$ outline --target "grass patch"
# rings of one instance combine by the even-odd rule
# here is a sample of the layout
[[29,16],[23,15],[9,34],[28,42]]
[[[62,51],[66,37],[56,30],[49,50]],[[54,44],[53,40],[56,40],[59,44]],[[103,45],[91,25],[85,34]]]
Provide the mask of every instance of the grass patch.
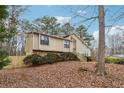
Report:
[[3,67],[6,69],[11,68],[16,68],[25,66],[23,60],[25,57],[26,56],[9,56],[9,58],[11,61],[11,63],[7,66]]
[[105,62],[107,63],[120,64],[124,64],[124,58],[111,57],[107,57],[106,59],[105,57]]

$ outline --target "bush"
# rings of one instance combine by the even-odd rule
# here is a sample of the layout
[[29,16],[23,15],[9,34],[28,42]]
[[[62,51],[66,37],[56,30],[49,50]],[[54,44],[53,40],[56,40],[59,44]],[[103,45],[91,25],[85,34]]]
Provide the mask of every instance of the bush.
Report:
[[27,55],[29,56],[25,57],[23,61],[24,61],[24,64],[29,65],[35,65],[44,64],[43,59],[40,55],[34,54],[30,55]]
[[33,66],[37,65],[48,64],[52,64],[52,63],[60,61],[60,56],[58,54],[52,53],[48,53],[47,55],[43,57],[37,54],[27,55],[29,56],[25,57],[23,61],[24,61],[24,64],[29,65],[33,65]]
[[45,56],[44,57],[45,61],[44,59],[45,63],[51,64],[56,62],[61,61],[61,59],[59,55],[55,53],[49,53]]
[[72,53],[68,52],[66,53],[59,53],[61,54],[53,53],[48,53],[45,57],[44,55],[45,61],[46,63],[51,64],[56,62],[65,61],[74,60],[78,60],[77,56]]
[[0,49],[0,69],[1,69],[5,66],[9,65],[11,62],[8,57],[8,55],[5,51]]
[[76,55],[70,52],[64,52],[66,53],[61,53],[60,56],[62,61],[77,60],[79,60]]
[[43,57],[42,57],[39,55],[35,54],[29,55],[26,57],[25,57],[23,61],[24,61],[24,64],[29,65],[33,65],[33,66],[37,65],[48,64],[52,64],[56,62],[64,61],[73,60],[78,60],[77,56],[72,53],[68,52],[69,53],[59,53],[61,54],[53,53],[47,53],[47,55]]
[[107,63],[120,64],[124,64],[124,58],[120,58],[112,57],[108,57],[106,58],[105,59],[106,64]]
[[87,61],[87,62],[92,61],[96,61],[96,58],[94,57],[86,57]]

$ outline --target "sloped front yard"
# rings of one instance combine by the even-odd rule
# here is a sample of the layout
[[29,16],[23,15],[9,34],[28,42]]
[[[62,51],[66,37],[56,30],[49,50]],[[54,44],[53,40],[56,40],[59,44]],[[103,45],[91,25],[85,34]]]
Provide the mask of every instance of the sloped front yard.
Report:
[[[50,65],[49,64],[36,67],[23,68],[6,70],[0,70],[0,87],[41,87],[39,88],[48,87],[54,87],[54,88],[58,87],[62,88],[65,87],[69,88],[68,87],[74,88],[75,87],[124,87],[124,65],[108,64],[106,64],[107,73],[108,73],[105,77],[105,78],[98,76],[94,73],[95,69],[95,65],[92,63],[85,63],[79,62],[72,61],[68,62],[61,62]],[[82,69],[82,68],[87,69],[87,71],[83,70]]]

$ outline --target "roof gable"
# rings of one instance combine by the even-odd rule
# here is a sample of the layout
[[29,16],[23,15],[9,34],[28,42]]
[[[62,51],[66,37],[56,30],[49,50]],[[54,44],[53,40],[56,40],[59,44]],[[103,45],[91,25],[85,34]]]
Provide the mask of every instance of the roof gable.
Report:
[[80,40],[85,46],[91,50],[86,44],[87,43],[83,43],[85,42],[78,36],[74,33],[69,35],[64,36],[64,38],[66,38],[73,35],[77,38],[79,39],[77,40]]

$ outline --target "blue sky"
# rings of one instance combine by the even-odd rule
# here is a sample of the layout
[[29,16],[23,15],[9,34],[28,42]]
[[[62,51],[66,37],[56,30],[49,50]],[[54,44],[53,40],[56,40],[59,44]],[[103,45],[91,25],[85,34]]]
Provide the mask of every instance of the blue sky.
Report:
[[[87,27],[90,23],[89,21],[82,23],[84,22],[80,22],[85,19],[84,17],[89,17],[98,15],[97,8],[99,7],[95,6],[89,6],[79,5],[81,6],[77,5],[67,6],[57,5],[59,6],[48,5],[49,6],[43,5],[40,6],[36,5],[32,5],[34,6],[30,6],[28,10],[23,16],[23,18],[27,19],[27,20],[31,21],[35,19],[46,15],[51,16],[53,16],[59,19],[59,21],[60,21],[64,22],[68,20],[68,21],[72,23],[71,24],[75,26],[75,27],[80,25],[83,24]],[[124,10],[123,6],[105,6],[106,16],[106,25],[110,25],[112,24],[114,20],[112,18],[113,15],[116,16],[120,13],[122,13]],[[93,21],[95,22],[89,27],[88,32],[92,34],[93,32],[98,30],[98,20],[95,20],[97,21]],[[124,24],[124,19],[122,19],[115,24],[116,25],[118,25],[123,26]],[[74,17],[76,13],[76,15],[81,15],[82,17]],[[116,11],[120,10],[119,11],[119,12]],[[123,9],[120,9],[121,8]]]

